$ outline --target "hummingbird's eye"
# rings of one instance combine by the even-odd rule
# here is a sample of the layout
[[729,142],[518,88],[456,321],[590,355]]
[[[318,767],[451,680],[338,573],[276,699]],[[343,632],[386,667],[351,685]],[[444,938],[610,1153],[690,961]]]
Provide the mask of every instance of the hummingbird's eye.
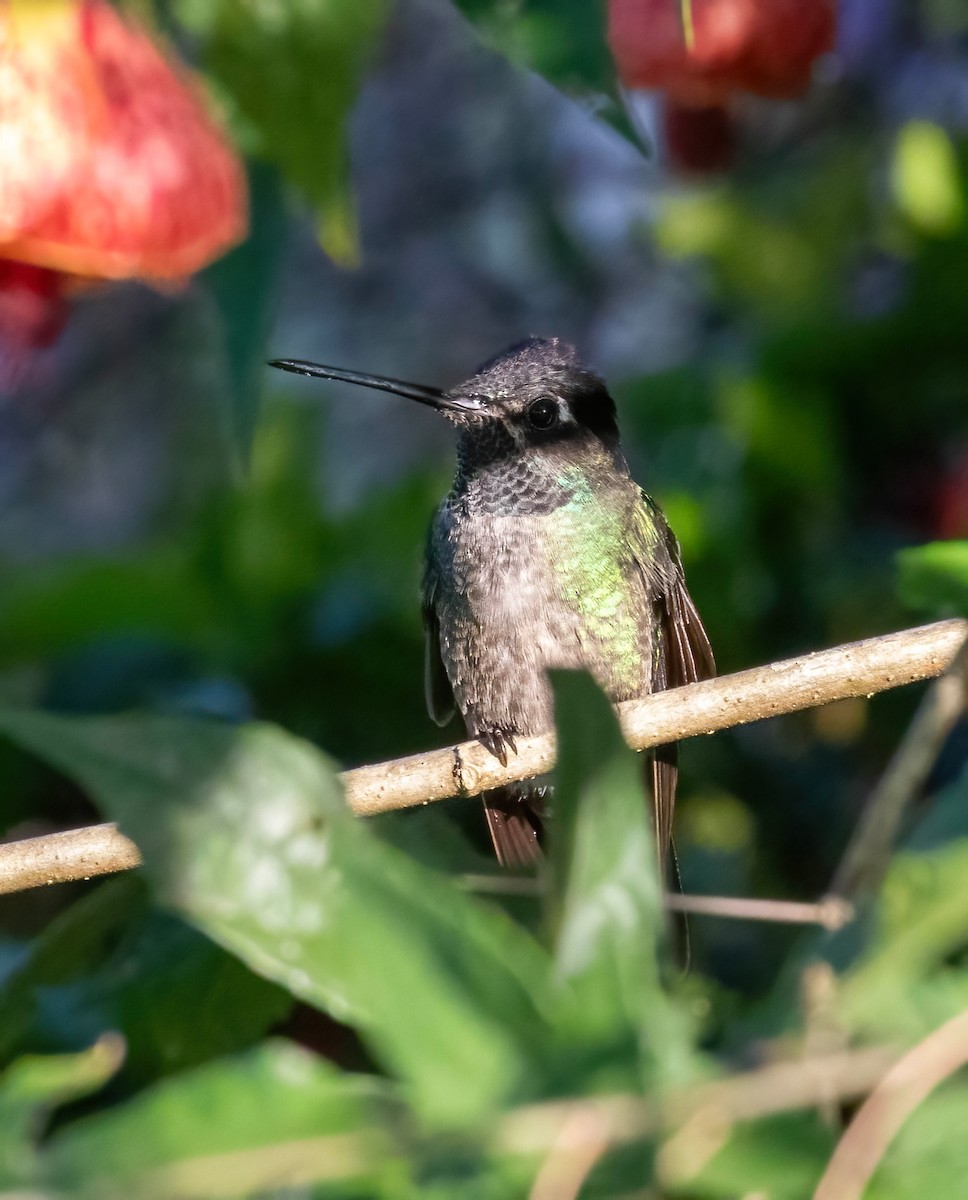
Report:
[[557,402],[549,397],[541,397],[530,405],[527,411],[528,420],[532,427],[539,430],[549,430],[559,421],[559,408]]

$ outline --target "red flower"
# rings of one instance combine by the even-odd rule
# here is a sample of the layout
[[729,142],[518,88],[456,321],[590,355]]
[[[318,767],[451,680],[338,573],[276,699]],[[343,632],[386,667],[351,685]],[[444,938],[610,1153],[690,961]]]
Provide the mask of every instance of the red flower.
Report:
[[691,106],[670,100],[665,103],[663,114],[664,138],[673,164],[685,172],[716,172],[728,170],[733,164],[736,145],[736,136],[730,112],[723,105]]
[[834,0],[609,0],[609,43],[622,82],[629,87],[663,88],[669,96],[698,107],[726,100],[735,90],[773,97],[792,97],[806,90],[815,59],[832,48],[835,29]]
[[[674,157],[679,149],[681,165],[698,169],[723,166],[731,156],[732,130],[724,109],[736,91],[786,99],[801,94],[808,86],[814,61],[832,48],[836,25],[835,0],[609,0],[608,40],[621,82],[628,87],[664,89],[668,103],[666,126],[670,151]],[[692,120],[691,109],[703,112],[703,120]]]
[[59,334],[67,318],[67,302],[64,292],[65,277],[61,274],[28,264],[0,259],[0,343],[6,343],[7,349],[16,355],[37,348],[52,344]]
[[[145,33],[121,18],[105,0],[0,0],[0,257],[88,279],[181,280],[214,259],[246,235],[245,175],[238,160],[210,119],[188,74],[166,60]],[[5,269],[0,284],[20,288],[25,275]]]

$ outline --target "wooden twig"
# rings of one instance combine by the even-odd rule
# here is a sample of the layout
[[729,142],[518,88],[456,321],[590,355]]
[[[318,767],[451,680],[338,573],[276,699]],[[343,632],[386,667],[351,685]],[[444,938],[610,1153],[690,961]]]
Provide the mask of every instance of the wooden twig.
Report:
[[868,1183],[892,1140],[905,1122],[931,1092],[968,1062],[968,1013],[962,1012],[947,1022],[914,1047],[889,1070],[859,1110],[838,1144],[814,1195],[814,1200],[861,1200]]
[[528,1200],[576,1200],[588,1175],[609,1148],[609,1131],[594,1107],[577,1107],[563,1122],[540,1168],[529,1193]]
[[665,896],[665,905],[669,910],[691,915],[721,918],[795,924],[815,924],[832,931],[842,928],[853,918],[853,907],[837,897],[828,897],[816,903],[754,898],[670,893]]
[[768,1064],[718,1081],[701,1083],[669,1094],[660,1112],[655,1103],[635,1095],[608,1095],[572,1100],[548,1101],[518,1109],[502,1118],[493,1141],[498,1151],[519,1154],[540,1153],[553,1145],[559,1129],[577,1110],[595,1109],[612,1145],[630,1142],[685,1123],[698,1114],[714,1111],[724,1126],[814,1106],[830,1094],[843,1101],[867,1094],[899,1058],[895,1049],[879,1046]]
[[[853,907],[836,896],[825,897],[820,902],[803,902],[755,898],[691,894],[667,892],[662,899],[667,910],[691,915],[740,920],[798,924],[816,924],[832,931],[842,928],[853,918]],[[466,874],[457,877],[457,882],[472,892],[495,895],[541,896],[546,888],[546,881],[538,876],[524,876],[506,872],[501,874]]]
[[[665,692],[618,706],[625,737],[633,748],[642,749],[852,697],[867,695],[938,675],[948,667],[968,633],[968,621],[950,620],[846,645]],[[460,795],[470,796],[506,783],[543,774],[554,766],[555,744],[553,735],[518,740],[518,751],[504,767],[476,741],[344,772],[341,777],[349,807],[359,815],[368,816]],[[140,863],[139,851],[115,826],[108,824],[0,845],[0,894],[125,870]]]
[[[639,750],[852,697],[865,696],[938,675],[948,667],[968,632],[968,621],[950,620],[846,645],[661,693],[617,706],[628,745]],[[554,736],[518,739],[518,751],[504,768],[478,741],[348,771],[343,776],[348,804],[359,815],[371,815],[459,795],[470,795],[549,771],[555,762]]]
[[93,826],[0,844],[0,895],[56,883],[70,882],[113,873],[139,866],[142,860],[138,847],[111,823]]
[[853,899],[862,893],[870,894],[877,890],[887,869],[897,836],[905,816],[923,788],[949,733],[968,706],[968,641],[964,641],[948,671],[928,691],[854,831],[830,889],[833,896]]
[[672,1093],[667,1106],[667,1120],[674,1130],[659,1149],[657,1164],[661,1181],[677,1191],[694,1179],[727,1141],[735,1125],[782,1113],[836,1102],[841,1104],[865,1095],[883,1078],[897,1056],[882,1046],[806,1056],[799,1060],[772,1063],[718,1082],[701,1084],[681,1094]]

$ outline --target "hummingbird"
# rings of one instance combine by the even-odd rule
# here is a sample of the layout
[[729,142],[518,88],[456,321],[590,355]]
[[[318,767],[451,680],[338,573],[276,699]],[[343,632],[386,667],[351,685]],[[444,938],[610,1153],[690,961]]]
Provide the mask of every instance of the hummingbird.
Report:
[[[457,470],[452,488],[435,513],[428,536],[422,592],[425,639],[425,696],[431,717],[442,726],[458,711],[468,732],[505,765],[518,737],[542,734],[553,728],[553,696],[546,672],[553,667],[588,671],[614,704],[715,675],[715,664],[708,636],[686,586],[679,545],[658,505],[633,481],[621,446],[615,405],[602,378],[581,360],[574,347],[558,339],[529,338],[484,363],[468,380],[446,390],[299,360],[275,360],[270,365],[290,372],[387,391],[432,407],[453,423],[457,434]],[[497,859],[507,867],[528,866],[541,856],[547,788],[534,779],[483,793],[485,814]],[[678,764],[675,744],[645,754],[660,863],[670,855]]]

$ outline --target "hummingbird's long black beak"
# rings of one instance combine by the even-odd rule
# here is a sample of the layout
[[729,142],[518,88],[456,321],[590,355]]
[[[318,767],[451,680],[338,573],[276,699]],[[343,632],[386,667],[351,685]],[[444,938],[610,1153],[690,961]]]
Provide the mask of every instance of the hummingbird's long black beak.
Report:
[[267,365],[290,372],[312,377],[345,382],[399,395],[438,409],[463,413],[478,411],[484,406],[477,398],[454,398],[437,388],[300,360],[273,360]]

